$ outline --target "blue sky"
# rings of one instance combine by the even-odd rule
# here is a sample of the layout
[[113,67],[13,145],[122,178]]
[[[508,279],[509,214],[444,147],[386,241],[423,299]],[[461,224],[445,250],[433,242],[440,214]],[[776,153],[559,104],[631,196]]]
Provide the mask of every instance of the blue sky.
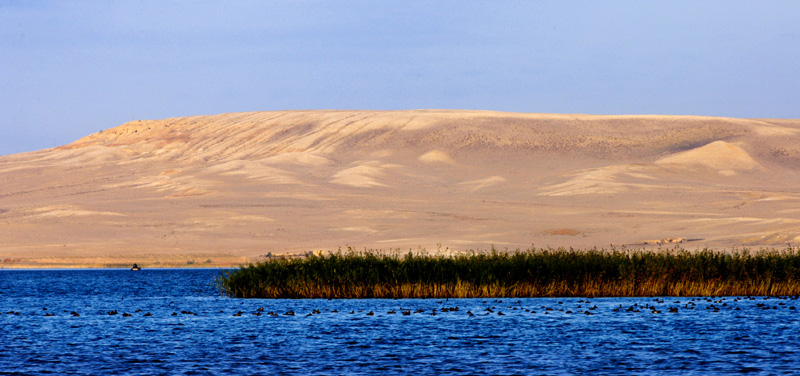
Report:
[[418,1],[289,1],[283,2],[149,1],[5,1],[0,2],[0,155],[52,147],[131,120],[244,111],[299,109],[407,109],[426,108],[479,109],[524,112],[610,114],[682,114],[739,117],[800,118],[800,2],[678,1]]

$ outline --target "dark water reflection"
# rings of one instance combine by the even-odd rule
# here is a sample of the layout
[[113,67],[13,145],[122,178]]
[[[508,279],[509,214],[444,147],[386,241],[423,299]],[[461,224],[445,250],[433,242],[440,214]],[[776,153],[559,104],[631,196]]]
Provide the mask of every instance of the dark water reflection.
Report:
[[80,270],[54,271],[0,271],[0,374],[90,374],[113,373],[138,374],[655,374],[800,374],[800,320],[800,301],[789,298],[635,298],[579,299],[333,300],[237,300],[220,296],[212,284],[218,270]]

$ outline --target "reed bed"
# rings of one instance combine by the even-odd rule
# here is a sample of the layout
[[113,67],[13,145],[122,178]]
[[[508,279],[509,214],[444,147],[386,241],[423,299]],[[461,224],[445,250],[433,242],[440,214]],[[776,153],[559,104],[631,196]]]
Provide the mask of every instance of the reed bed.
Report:
[[616,250],[531,249],[523,251],[490,251],[448,255],[409,252],[405,254],[350,250],[298,258],[274,258],[224,273],[216,278],[217,286],[227,296],[242,298],[478,298],[501,297],[622,297],[649,296],[780,296],[800,294],[800,248],[770,249],[721,252],[708,249],[693,251],[678,248],[666,250]]

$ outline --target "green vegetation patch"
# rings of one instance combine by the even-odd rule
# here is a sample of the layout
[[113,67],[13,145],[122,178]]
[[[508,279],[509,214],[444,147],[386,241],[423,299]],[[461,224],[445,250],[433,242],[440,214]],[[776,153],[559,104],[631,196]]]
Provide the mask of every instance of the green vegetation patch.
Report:
[[782,250],[720,252],[707,249],[692,251],[677,248],[668,250],[615,250],[532,249],[524,251],[489,251],[450,255],[431,255],[424,253],[387,253],[376,251],[348,251],[294,258],[274,258],[224,273],[217,278],[218,288],[228,296],[242,298],[477,298],[500,297],[554,297],[697,296],[800,295],[800,248],[790,248]]

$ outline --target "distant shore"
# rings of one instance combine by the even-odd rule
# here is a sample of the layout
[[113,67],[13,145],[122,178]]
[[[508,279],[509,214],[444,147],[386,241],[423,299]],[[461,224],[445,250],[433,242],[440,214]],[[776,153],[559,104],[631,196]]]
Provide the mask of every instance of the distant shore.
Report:
[[257,258],[243,257],[188,257],[183,255],[171,256],[166,255],[162,257],[153,256],[138,258],[132,258],[122,257],[118,258],[104,257],[79,257],[71,258],[67,257],[49,258],[12,259],[0,260],[0,270],[53,269],[106,269],[111,268],[130,269],[134,263],[144,269],[179,268],[236,268],[257,261]]

